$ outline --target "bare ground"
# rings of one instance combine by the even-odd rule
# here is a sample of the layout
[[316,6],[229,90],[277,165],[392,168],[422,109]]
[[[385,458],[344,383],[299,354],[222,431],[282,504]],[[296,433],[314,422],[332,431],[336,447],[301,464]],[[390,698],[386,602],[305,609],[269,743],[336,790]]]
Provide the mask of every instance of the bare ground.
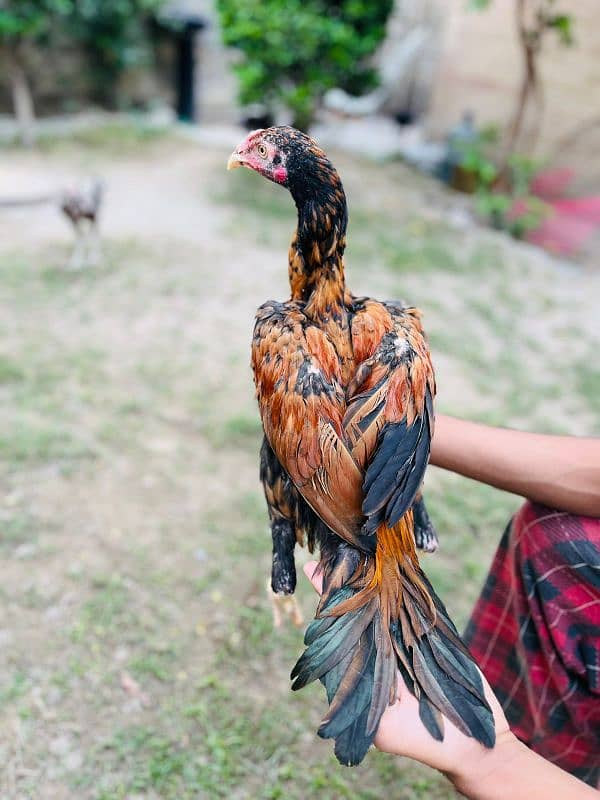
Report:
[[[324,702],[319,686],[291,696],[287,674],[302,645],[296,630],[273,631],[264,587],[269,565],[269,540],[257,477],[258,427],[247,360],[254,310],[264,299],[286,295],[286,249],[294,218],[290,198],[252,176],[223,172],[230,147],[113,132],[79,142],[51,143],[37,153],[0,152],[0,194],[37,193],[89,172],[107,180],[103,263],[92,271],[65,270],[70,234],[63,220],[48,207],[0,213],[0,756],[0,797],[8,798],[121,800],[125,798],[374,798],[390,792],[399,799],[453,797],[445,782],[432,772],[372,752],[360,770],[344,771],[314,733]],[[347,273],[355,292],[406,298],[423,308],[437,368],[440,410],[516,426],[573,433],[598,432],[599,272],[564,264],[488,231],[449,222],[450,197],[398,165],[377,166],[336,154],[352,207]],[[443,550],[425,565],[459,622],[465,621],[506,518],[519,500],[431,470],[428,482],[430,505],[443,538]],[[304,585],[299,594],[308,617],[315,601]]]

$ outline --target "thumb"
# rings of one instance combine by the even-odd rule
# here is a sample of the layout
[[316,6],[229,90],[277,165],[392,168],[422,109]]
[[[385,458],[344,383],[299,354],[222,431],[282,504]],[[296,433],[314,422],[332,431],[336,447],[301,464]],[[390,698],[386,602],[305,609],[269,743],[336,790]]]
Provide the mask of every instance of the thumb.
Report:
[[312,584],[316,591],[321,595],[323,588],[323,577],[322,572],[319,568],[319,563],[316,561],[308,561],[303,567],[303,571]]

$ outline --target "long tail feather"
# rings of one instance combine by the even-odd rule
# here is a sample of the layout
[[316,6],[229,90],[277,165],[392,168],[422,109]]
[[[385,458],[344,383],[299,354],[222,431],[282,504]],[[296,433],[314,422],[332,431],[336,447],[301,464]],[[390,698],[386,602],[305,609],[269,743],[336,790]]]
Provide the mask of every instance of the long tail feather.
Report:
[[323,676],[356,646],[363,632],[371,623],[375,611],[369,604],[356,611],[345,614],[333,625],[312,643],[298,661],[292,671],[291,676],[294,680],[292,689],[297,690],[316,679]]
[[396,662],[388,630],[382,630],[382,616],[379,612],[375,617],[373,622],[374,630],[374,638],[377,650],[373,678],[373,686],[366,731],[367,735],[375,734],[377,730],[382,714],[395,697],[396,691]]
[[[375,567],[374,558],[367,559],[344,545],[334,565],[324,571],[324,591],[317,617],[308,627],[305,636],[306,649],[292,671],[293,688],[298,689],[318,678],[325,684],[329,709],[319,728],[319,737],[336,739],[335,754],[341,764],[355,765],[361,762],[374,739],[382,715],[396,697],[397,670],[410,690],[419,700],[419,713],[424,726],[437,741],[444,738],[444,715],[463,732],[490,748],[495,744],[494,717],[485,698],[481,676],[459,636],[444,606],[415,562],[393,563],[393,567],[381,570]],[[374,587],[374,575],[383,575],[381,584]]]
[[331,691],[330,706],[327,714],[322,722],[318,732],[322,738],[337,738],[345,729],[351,720],[359,716],[370,703],[372,686],[371,671],[375,665],[376,651],[374,639],[365,636],[365,642],[362,647],[358,647],[341,662],[337,666],[338,673],[333,674],[333,670],[326,676],[325,683],[329,695]]

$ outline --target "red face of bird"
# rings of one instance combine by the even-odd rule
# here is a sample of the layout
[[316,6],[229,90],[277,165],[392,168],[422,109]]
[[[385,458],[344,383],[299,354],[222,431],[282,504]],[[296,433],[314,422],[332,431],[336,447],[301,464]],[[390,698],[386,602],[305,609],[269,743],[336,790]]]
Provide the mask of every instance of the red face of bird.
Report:
[[337,173],[326,155],[314,140],[307,135],[289,126],[276,126],[270,128],[257,130],[250,133],[232,154],[228,162],[228,169],[244,166],[254,170],[268,179],[289,189],[298,209],[305,207],[307,203],[317,203],[325,208],[330,206],[329,214],[345,219],[342,227],[345,228],[346,210],[346,203],[342,185]]
[[286,164],[286,152],[277,143],[274,137],[269,135],[273,129],[259,129],[250,133],[231,155],[227,164],[228,170],[243,166],[252,169],[272,181],[286,187],[288,186],[288,172]]

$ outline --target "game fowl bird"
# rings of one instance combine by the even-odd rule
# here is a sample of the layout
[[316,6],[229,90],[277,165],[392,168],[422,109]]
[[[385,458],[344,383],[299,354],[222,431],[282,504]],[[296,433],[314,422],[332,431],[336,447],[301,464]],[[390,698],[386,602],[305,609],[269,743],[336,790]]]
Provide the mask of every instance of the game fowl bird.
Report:
[[100,255],[98,235],[98,224],[104,190],[104,183],[96,178],[77,187],[70,188],[61,193],[59,199],[60,209],[71,223],[75,232],[76,240],[70,261],[70,267],[78,269],[84,266],[92,266],[98,262]]
[[341,180],[328,158],[312,139],[291,127],[275,127],[250,133],[229,158],[228,168],[247,167],[289,190],[298,210],[298,225],[289,250],[290,299],[286,302],[268,301],[257,312],[252,348],[252,364],[265,438],[261,452],[261,475],[270,514],[273,543],[272,587],[275,592],[292,593],[295,587],[294,546],[298,542],[319,548],[324,587],[315,618],[305,632],[306,649],[292,670],[293,690],[319,678],[325,686],[330,707],[317,733],[335,740],[335,753],[341,764],[358,765],[374,739],[384,709],[397,699],[398,671],[409,690],[418,698],[421,721],[436,740],[444,739],[444,715],[465,733],[491,748],[496,740],[492,713],[485,698],[481,676],[438,597],[418,564],[416,543],[431,547],[433,534],[419,492],[428,459],[433,428],[434,372],[417,308],[352,295],[345,283],[343,255],[346,243],[347,207]]
[[58,192],[56,191],[40,195],[0,198],[0,210],[7,208],[32,207],[49,204],[55,204],[71,224],[75,233],[75,242],[69,262],[69,267],[76,269],[97,264],[101,255],[98,234],[98,222],[103,198],[104,182],[94,177]]

